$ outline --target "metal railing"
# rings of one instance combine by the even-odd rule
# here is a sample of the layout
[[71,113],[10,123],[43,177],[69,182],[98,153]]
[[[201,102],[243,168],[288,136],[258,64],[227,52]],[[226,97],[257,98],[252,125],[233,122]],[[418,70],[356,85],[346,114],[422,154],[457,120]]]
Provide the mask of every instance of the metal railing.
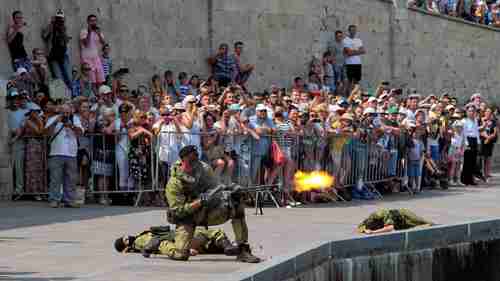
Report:
[[[105,195],[117,193],[136,193],[135,205],[138,205],[144,192],[162,192],[168,179],[170,167],[178,158],[179,149],[188,144],[198,146],[200,153],[200,159],[210,164],[223,182],[234,182],[247,187],[264,186],[275,186],[278,192],[289,194],[293,191],[293,173],[298,170],[304,171],[323,170],[335,176],[335,189],[355,186],[359,181],[368,184],[400,179],[405,175],[405,153],[401,151],[398,137],[385,134],[379,136],[352,134],[334,134],[319,136],[289,134],[268,136],[262,136],[258,139],[246,134],[198,134],[162,131],[151,139],[143,137],[133,140],[126,135],[87,134],[79,138],[79,183],[85,188],[87,195]],[[39,172],[42,179],[42,186],[37,189],[28,188],[24,189],[24,195],[38,195],[47,193],[48,179],[48,137],[26,137],[24,141],[25,151],[29,152],[36,141],[41,152],[38,159],[43,167]],[[274,164],[270,150],[273,143],[284,153],[287,161],[279,167]],[[30,164],[34,155],[25,152],[25,171]],[[25,174],[25,182],[30,182],[26,179],[34,175]],[[83,159],[87,158],[87,164]]]

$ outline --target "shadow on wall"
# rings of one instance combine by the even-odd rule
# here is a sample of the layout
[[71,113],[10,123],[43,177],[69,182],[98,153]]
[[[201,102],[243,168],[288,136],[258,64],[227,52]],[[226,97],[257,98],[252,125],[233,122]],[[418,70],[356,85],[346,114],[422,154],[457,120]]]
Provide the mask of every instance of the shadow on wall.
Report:
[[[62,223],[66,222],[88,220],[108,216],[116,216],[144,212],[148,212],[156,208],[113,207],[93,206],[87,205],[79,209],[55,209],[49,208],[47,203],[15,202],[0,202],[0,231],[18,228],[57,223]],[[1,275],[0,273],[0,280],[4,280]]]

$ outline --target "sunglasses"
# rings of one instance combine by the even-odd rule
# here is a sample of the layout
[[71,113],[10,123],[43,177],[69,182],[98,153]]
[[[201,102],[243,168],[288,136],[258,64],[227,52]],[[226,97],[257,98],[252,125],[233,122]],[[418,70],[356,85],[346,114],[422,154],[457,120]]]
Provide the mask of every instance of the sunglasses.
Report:
[[93,70],[90,68],[84,68],[83,71],[85,72]]
[[129,90],[127,89],[120,89],[120,92],[125,93],[125,92],[129,92]]

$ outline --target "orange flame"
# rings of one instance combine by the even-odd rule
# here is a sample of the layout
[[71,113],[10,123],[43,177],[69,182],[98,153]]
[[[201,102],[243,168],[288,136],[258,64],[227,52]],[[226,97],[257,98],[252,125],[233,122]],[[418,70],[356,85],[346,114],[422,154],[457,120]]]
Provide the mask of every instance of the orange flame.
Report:
[[294,176],[295,191],[300,192],[305,192],[315,190],[321,190],[329,188],[333,186],[335,180],[333,176],[329,175],[326,171],[313,171],[309,173],[300,171],[297,171]]

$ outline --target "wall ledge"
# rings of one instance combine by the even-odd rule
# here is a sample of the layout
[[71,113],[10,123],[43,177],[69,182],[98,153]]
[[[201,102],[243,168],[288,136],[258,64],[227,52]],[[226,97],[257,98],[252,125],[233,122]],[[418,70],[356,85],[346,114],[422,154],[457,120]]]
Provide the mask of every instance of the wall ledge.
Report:
[[[500,32],[500,28],[494,27],[488,25],[480,24],[468,21],[461,18],[446,15],[434,13],[424,10],[426,9],[408,7],[408,11],[409,10],[419,13],[424,14],[435,17],[441,18],[445,20],[448,20],[468,25],[473,26],[478,28],[487,29],[496,32]],[[385,3],[385,0],[381,0],[384,1]]]

